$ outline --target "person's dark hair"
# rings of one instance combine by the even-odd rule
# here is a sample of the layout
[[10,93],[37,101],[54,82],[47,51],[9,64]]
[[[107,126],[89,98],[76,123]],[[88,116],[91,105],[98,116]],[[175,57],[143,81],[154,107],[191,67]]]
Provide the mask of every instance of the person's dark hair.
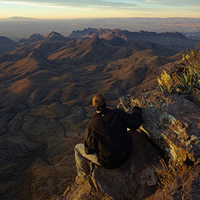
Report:
[[103,94],[99,93],[101,94],[97,94],[93,97],[92,101],[92,105],[96,108],[95,109],[99,111],[105,108],[106,106],[106,100]]

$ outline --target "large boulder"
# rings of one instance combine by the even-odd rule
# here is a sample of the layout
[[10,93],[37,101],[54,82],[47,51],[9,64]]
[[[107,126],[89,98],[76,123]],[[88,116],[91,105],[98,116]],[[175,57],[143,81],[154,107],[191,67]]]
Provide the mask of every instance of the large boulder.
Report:
[[142,126],[140,132],[132,132],[133,146],[131,157],[128,161],[117,169],[109,170],[97,167],[92,173],[89,183],[79,186],[75,184],[69,188],[66,192],[60,199],[64,200],[69,199],[91,199],[96,200],[100,199],[111,200],[109,199],[117,200],[136,199],[134,200],[167,199],[171,200],[180,199],[189,199],[194,200],[198,199],[198,194],[200,194],[200,172],[199,168],[200,148],[199,138],[200,134],[200,107],[194,103],[178,95],[173,95],[165,96],[161,93],[154,91],[140,93],[137,97],[124,97],[120,98],[120,103],[118,107],[125,110],[126,112],[130,112],[134,106],[140,106],[143,110],[143,117],[144,121]]
[[94,172],[92,176],[93,181],[95,186],[100,193],[108,199],[123,200],[129,199],[136,200],[144,199],[156,192],[157,184],[157,176],[155,172],[155,168],[156,168],[162,155],[151,141],[147,138],[143,132],[132,132],[133,147],[131,156],[128,161],[117,169],[109,170],[98,167]]
[[90,178],[89,183],[85,183],[84,185],[77,186],[76,184],[69,188],[61,199],[63,200],[72,199],[80,200],[85,198],[86,199],[101,199],[102,197],[107,200],[113,199],[117,200],[130,199],[136,200],[143,199],[155,193],[157,186],[157,176],[155,172],[155,169],[162,155],[161,153],[149,139],[144,132],[130,132],[131,136],[132,134],[133,146],[132,153],[130,159],[124,164],[118,168],[109,170],[101,167],[96,167],[93,171]]
[[[129,98],[121,98],[121,104],[123,104],[126,110],[130,110],[133,106],[139,106],[143,108],[143,116],[144,122],[142,126],[143,129],[149,136],[168,156],[170,158],[178,165],[189,161],[195,163],[200,159],[200,107],[194,103],[179,95],[173,95],[165,96],[161,93],[157,93],[152,91],[144,93],[146,92],[141,93],[137,99],[133,97]],[[125,107],[129,104],[126,102],[130,102],[129,106]]]

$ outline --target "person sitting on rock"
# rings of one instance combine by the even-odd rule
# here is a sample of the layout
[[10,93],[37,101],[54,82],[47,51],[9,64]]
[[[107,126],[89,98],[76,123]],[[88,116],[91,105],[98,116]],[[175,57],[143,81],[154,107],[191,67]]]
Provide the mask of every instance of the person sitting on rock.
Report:
[[132,147],[132,141],[131,137],[127,131],[127,128],[134,130],[138,129],[142,123],[142,109],[139,107],[133,107],[133,113],[129,114],[122,110],[118,109],[110,109],[106,107],[106,100],[103,94],[98,94],[93,97],[92,102],[96,112],[86,127],[85,138],[85,144],[77,144],[74,149],[75,155],[75,159],[78,175],[76,178],[76,183],[81,184],[87,180],[87,176],[90,172],[90,168],[88,160],[107,169],[112,169],[118,167],[127,161],[130,156]]

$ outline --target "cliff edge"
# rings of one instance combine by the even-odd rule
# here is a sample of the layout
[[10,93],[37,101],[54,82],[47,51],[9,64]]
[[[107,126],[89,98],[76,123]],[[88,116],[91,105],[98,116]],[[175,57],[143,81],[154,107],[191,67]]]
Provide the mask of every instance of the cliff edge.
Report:
[[128,199],[137,200],[163,199],[172,200],[184,199],[193,200],[199,199],[200,189],[200,71],[199,67],[200,61],[200,49],[192,51],[188,54],[183,56],[181,66],[176,66],[173,70],[163,71],[160,79],[158,79],[159,87],[153,90],[141,92],[132,96],[124,96],[120,98],[120,102],[117,107],[131,113],[133,106],[138,106],[142,108],[143,119],[143,123],[139,130],[134,132],[130,132],[133,142],[133,147],[131,156],[129,160],[117,169],[109,170],[98,167],[92,168],[89,181],[81,185],[73,185],[67,189],[63,196],[55,199],[60,200],[65,200],[70,199],[74,200],[91,199],[96,200],[100,199],[109,200],[124,200]]
[[142,92],[137,98],[133,97],[122,97],[118,106],[126,111],[131,111],[132,107],[137,105],[143,108],[143,114],[144,122],[140,130],[136,132],[130,132],[134,144],[131,157],[125,164],[118,168],[113,170],[108,170],[98,167],[91,173],[91,177],[88,183],[80,185],[75,184],[68,188],[61,198],[59,197],[60,200],[75,199],[77,200],[82,199],[104,199],[108,200],[112,199],[119,200],[131,199],[135,200],[144,199],[178,199],[182,198],[189,199],[197,199],[200,192],[199,182],[200,164],[199,160],[200,156],[200,142],[199,138],[200,134],[200,107],[194,103],[178,95],[170,95],[165,97],[160,93],[150,92]]

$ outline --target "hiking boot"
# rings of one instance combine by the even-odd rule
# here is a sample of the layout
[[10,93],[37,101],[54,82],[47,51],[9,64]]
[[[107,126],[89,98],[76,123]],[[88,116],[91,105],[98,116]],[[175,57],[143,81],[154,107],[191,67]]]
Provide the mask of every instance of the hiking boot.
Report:
[[87,176],[81,177],[83,176],[77,176],[75,180],[76,184],[78,185],[82,184],[87,181]]

